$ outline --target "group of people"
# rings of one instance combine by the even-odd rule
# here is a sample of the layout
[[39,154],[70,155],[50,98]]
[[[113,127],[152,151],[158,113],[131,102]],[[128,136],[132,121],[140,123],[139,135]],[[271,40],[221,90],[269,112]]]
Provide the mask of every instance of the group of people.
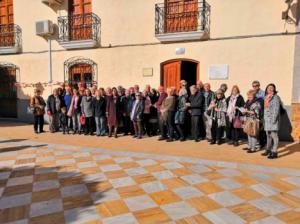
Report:
[[158,140],[170,142],[178,140],[183,141],[189,138],[197,142],[205,139],[211,143],[220,145],[226,142],[237,147],[244,135],[248,137],[247,153],[253,153],[265,148],[263,155],[271,159],[278,158],[277,151],[279,139],[278,135],[281,112],[284,111],[281,100],[277,93],[276,86],[272,84],[267,85],[266,90],[261,90],[259,81],[254,81],[251,88],[247,93],[247,99],[243,98],[237,85],[233,86],[230,92],[226,98],[228,86],[223,83],[218,90],[213,92],[209,83],[204,84],[200,81],[189,87],[185,80],[181,80],[179,91],[172,87],[165,89],[162,85],[156,90],[147,85],[141,93],[138,84],[125,90],[122,86],[104,89],[94,86],[90,89],[81,87],[77,88],[64,87],[55,89],[45,102],[41,95],[41,91],[37,88],[34,95],[31,99],[29,107],[34,115],[34,132],[43,133],[44,114],[47,113],[49,120],[49,128],[51,133],[61,131],[65,134],[82,134],[113,137],[117,138],[120,133],[127,135],[131,134],[133,138],[140,139],[145,135],[151,136],[160,135]]

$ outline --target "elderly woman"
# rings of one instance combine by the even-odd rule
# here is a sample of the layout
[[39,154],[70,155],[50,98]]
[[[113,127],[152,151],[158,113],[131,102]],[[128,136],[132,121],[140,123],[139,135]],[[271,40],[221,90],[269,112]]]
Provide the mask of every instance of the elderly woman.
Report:
[[59,93],[58,89],[54,89],[53,92],[53,94],[48,97],[47,104],[47,113],[49,117],[49,128],[51,133],[53,133],[59,131],[59,122],[61,110],[61,108],[65,107],[65,103],[63,97],[59,95]]
[[227,105],[223,90],[219,89],[215,94],[215,98],[211,103],[208,109],[208,114],[210,115],[211,119],[211,129],[212,139],[210,143],[211,144],[216,144],[221,145],[222,143],[222,139],[224,131],[224,129],[226,125],[226,117]]
[[151,131],[150,119],[151,117],[150,110],[152,103],[151,105],[151,100],[149,94],[150,93],[146,90],[145,89],[143,93],[144,101],[144,105],[143,118],[143,122],[144,128],[142,129],[146,130],[148,137],[151,137],[152,129]]
[[41,90],[37,89],[34,90],[34,95],[30,100],[30,104],[29,106],[32,111],[33,111],[34,119],[34,131],[36,134],[45,132],[44,131],[43,128],[44,123],[44,119],[45,109],[46,104],[42,96],[41,95]]
[[248,137],[248,153],[252,153],[257,151],[256,144],[257,144],[260,124],[261,110],[261,105],[259,101],[256,96],[256,91],[254,90],[249,90],[247,94],[248,99],[245,104],[244,108],[243,115],[245,115],[245,126],[244,130]]
[[186,96],[187,92],[186,89],[182,88],[179,92],[179,96],[177,99],[177,110],[175,116],[175,121],[176,127],[180,136],[180,141],[185,141],[184,126],[186,114],[187,106],[186,107],[187,100]]
[[239,86],[235,85],[232,88],[231,95],[227,98],[226,103],[227,101],[227,137],[232,141],[229,141],[229,144],[234,144],[232,145],[237,146],[239,145],[239,141],[241,129],[242,128],[241,124],[241,117],[242,115],[239,109],[239,108],[243,108],[245,103],[244,99],[240,94]]
[[279,96],[277,94],[276,86],[273,84],[269,84],[266,88],[266,96],[264,102],[264,130],[266,131],[267,137],[267,144],[266,151],[261,155],[266,156],[270,159],[274,159],[278,157],[277,151],[278,149],[279,139],[278,134],[280,122],[280,116],[281,100]]
[[92,121],[93,117],[92,97],[91,91],[90,89],[86,89],[85,92],[85,96],[82,97],[81,106],[81,111],[83,115],[85,118],[85,135],[89,135],[87,134],[93,135]]
[[75,133],[81,134],[81,125],[80,121],[81,111],[81,104],[82,96],[80,96],[78,90],[74,89],[73,90],[73,94],[69,108],[68,113],[67,112],[68,117],[72,117],[73,127],[73,134],[77,134]]
[[116,138],[118,137],[117,134],[119,123],[121,122],[120,119],[121,119],[120,115],[122,106],[121,103],[120,98],[118,95],[117,89],[115,88],[107,88],[106,107],[106,113],[108,124],[109,133],[108,137],[112,137],[112,133],[114,130],[114,137]]

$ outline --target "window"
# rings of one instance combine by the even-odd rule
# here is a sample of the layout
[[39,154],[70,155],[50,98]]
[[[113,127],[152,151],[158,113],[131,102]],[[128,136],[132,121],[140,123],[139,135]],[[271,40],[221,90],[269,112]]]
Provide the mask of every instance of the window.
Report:
[[7,47],[14,46],[15,44],[14,22],[13,5],[13,0],[0,0],[0,47]]

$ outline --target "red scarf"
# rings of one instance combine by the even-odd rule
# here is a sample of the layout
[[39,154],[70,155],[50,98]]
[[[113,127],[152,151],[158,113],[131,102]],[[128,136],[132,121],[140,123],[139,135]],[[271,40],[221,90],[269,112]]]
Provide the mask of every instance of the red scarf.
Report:
[[268,94],[265,99],[264,102],[264,107],[266,108],[270,107],[269,106],[270,101],[273,96],[273,94]]

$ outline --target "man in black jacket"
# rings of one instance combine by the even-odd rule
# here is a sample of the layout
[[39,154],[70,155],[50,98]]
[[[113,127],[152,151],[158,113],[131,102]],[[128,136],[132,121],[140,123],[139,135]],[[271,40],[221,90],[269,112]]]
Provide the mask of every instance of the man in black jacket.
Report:
[[48,97],[47,104],[47,113],[49,117],[49,128],[51,133],[53,133],[59,131],[59,124],[60,118],[61,108],[66,107],[65,102],[62,96],[59,95],[59,93],[58,89],[54,89],[53,92],[53,94]]
[[205,130],[205,136],[208,141],[211,141],[212,137],[211,132],[211,121],[210,117],[207,113],[209,107],[211,103],[214,99],[215,98],[214,93],[215,92],[211,91],[211,87],[209,83],[205,83],[204,85],[203,98],[203,103],[202,112],[203,112],[202,116],[203,122],[203,126]]
[[192,136],[196,143],[200,141],[199,135],[200,125],[200,119],[202,119],[201,114],[202,116],[202,108],[203,96],[201,92],[196,89],[198,88],[194,85],[190,87],[191,96],[189,98],[190,103],[186,104],[189,106],[190,106],[191,116],[191,128]]

